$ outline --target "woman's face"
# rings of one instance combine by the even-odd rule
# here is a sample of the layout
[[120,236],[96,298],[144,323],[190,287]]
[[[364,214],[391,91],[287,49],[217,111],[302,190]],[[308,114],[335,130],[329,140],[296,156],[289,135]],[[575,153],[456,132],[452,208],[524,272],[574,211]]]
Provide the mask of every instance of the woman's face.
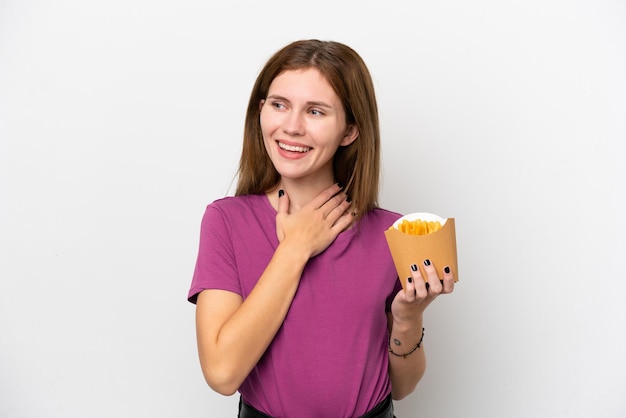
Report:
[[265,147],[274,166],[283,179],[319,181],[334,181],[332,162],[335,153],[339,146],[347,146],[358,137],[358,131],[355,126],[346,124],[346,115],[340,99],[323,76],[314,68],[303,69],[286,71],[275,78],[271,84],[266,99],[261,102],[260,121]]

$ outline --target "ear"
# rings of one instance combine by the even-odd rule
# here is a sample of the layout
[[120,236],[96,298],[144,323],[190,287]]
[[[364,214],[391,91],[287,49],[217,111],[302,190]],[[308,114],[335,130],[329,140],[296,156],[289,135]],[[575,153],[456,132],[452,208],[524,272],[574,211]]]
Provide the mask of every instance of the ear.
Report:
[[353,125],[349,125],[343,138],[340,144],[342,146],[347,146],[354,142],[358,137],[359,135],[359,131],[355,124],[351,124]]

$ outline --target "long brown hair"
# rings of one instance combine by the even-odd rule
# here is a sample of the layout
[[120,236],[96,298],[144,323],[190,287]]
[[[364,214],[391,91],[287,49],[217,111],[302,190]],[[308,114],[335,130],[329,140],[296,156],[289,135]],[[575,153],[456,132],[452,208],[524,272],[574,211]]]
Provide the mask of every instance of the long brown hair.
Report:
[[351,48],[341,43],[330,41],[313,40],[296,41],[282,48],[269,59],[258,76],[251,93],[245,120],[243,147],[238,172],[238,182],[235,195],[261,194],[273,189],[279,184],[280,176],[274,167],[264,147],[260,124],[260,102],[267,97],[270,85],[274,79],[284,71],[309,68],[315,68],[325,77],[343,103],[347,124],[354,124],[358,129],[359,137],[348,146],[340,146],[334,157],[333,164],[335,180],[344,186],[346,191],[352,200],[357,219],[378,206],[380,160],[380,135],[377,103],[370,73],[362,58]]

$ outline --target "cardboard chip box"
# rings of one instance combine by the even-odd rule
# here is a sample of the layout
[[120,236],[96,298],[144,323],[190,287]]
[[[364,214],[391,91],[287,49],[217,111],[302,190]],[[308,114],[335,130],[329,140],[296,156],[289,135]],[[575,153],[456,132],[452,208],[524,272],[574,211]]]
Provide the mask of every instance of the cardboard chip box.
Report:
[[[424,259],[429,259],[434,266],[440,278],[442,278],[442,271],[445,266],[449,266],[457,282],[458,276],[455,224],[454,218],[442,218],[436,215],[428,213],[413,213],[404,216],[397,220],[385,233],[388,244],[398,275],[404,289],[407,279],[411,274],[410,265],[417,264],[423,278],[427,280],[423,263]],[[413,235],[402,232],[396,228],[403,220],[413,221],[418,219],[429,221],[439,221],[442,225],[441,230],[425,235]]]

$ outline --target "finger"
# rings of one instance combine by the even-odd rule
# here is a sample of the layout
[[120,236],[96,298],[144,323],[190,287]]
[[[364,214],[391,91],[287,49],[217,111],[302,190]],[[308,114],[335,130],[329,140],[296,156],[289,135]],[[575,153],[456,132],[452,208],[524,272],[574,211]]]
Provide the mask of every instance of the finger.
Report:
[[409,276],[406,281],[404,292],[404,298],[405,302],[411,303],[415,301],[416,297],[415,282],[412,276]]
[[289,206],[289,198],[287,194],[286,194],[282,188],[278,192],[278,211],[277,209],[278,214],[282,214],[284,215],[288,214]]
[[412,264],[411,267],[411,274],[412,280],[414,287],[414,292],[417,298],[424,299],[428,294],[427,285],[422,276],[420,270],[416,264]]
[[341,232],[348,228],[354,221],[355,218],[353,213],[346,213],[344,212],[333,224],[330,229],[337,232],[337,233]]
[[437,295],[442,292],[442,284],[439,278],[435,268],[429,259],[425,259],[423,263],[424,267],[426,273],[429,286],[429,292],[432,294]]
[[451,293],[454,289],[454,283],[455,285],[454,275],[449,266],[445,266],[443,270],[443,286],[442,293],[446,293],[444,294]]
[[318,194],[311,202],[311,203],[316,209],[321,207],[325,204],[343,188],[339,184],[335,183],[329,187]]
[[345,193],[339,193],[324,204],[323,208],[324,212],[324,218],[329,220],[331,223],[335,223],[340,217],[346,214],[348,209],[352,205],[350,200]]

